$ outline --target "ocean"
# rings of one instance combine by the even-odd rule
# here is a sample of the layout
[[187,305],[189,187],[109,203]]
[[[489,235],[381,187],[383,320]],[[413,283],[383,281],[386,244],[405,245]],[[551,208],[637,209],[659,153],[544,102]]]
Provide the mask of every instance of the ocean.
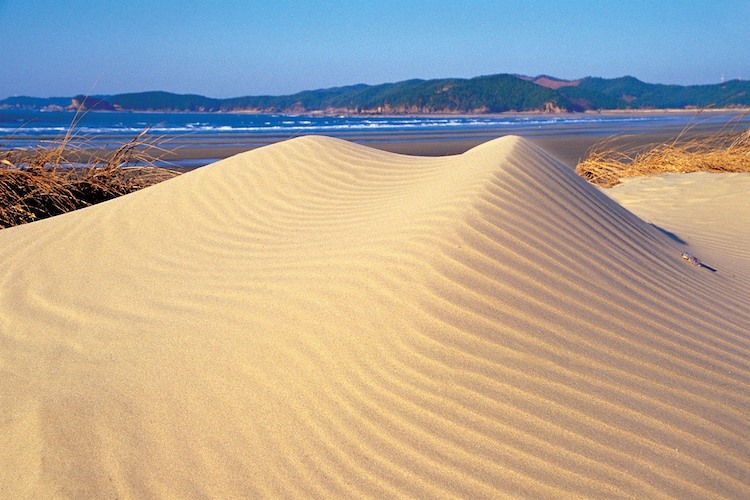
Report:
[[[55,143],[69,131],[77,137],[85,139],[85,147],[97,148],[118,146],[146,130],[149,136],[166,140],[165,147],[245,147],[250,148],[306,134],[321,134],[353,140],[362,143],[372,142],[436,140],[462,138],[489,140],[502,135],[515,134],[528,136],[551,135],[602,135],[644,133],[659,130],[680,130],[694,123],[724,124],[738,114],[713,112],[697,115],[693,113],[619,113],[484,115],[470,116],[444,115],[418,116],[324,116],[271,114],[92,112],[87,113],[10,110],[0,110],[0,149],[37,147]],[[746,116],[741,119],[750,123],[750,119]]]

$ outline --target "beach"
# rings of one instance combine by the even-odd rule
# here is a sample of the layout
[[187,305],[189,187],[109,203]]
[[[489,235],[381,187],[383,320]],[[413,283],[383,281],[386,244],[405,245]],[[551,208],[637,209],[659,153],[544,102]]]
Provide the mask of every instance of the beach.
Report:
[[[11,498],[68,497],[162,498],[351,497],[487,498],[510,497],[742,498],[750,495],[750,259],[748,245],[750,174],[692,174],[629,180],[610,190],[597,189],[576,175],[571,166],[599,137],[507,136],[493,138],[452,136],[427,141],[373,134],[349,140],[313,135],[275,141],[243,152],[205,147],[178,154],[224,159],[143,190],[68,214],[0,231],[4,260],[0,275],[0,402],[0,496]],[[660,137],[646,134],[621,140],[649,142]],[[687,252],[706,264],[698,267],[682,256]]]
[[[560,116],[539,114],[517,114],[499,115],[493,118],[446,116],[444,120],[471,119],[484,119],[502,124],[465,127],[460,126],[421,130],[415,129],[341,131],[336,129],[329,131],[332,136],[385,151],[416,156],[434,156],[457,155],[490,140],[507,135],[518,135],[533,141],[572,169],[585,157],[590,148],[602,143],[617,149],[636,149],[671,141],[678,137],[711,135],[731,125],[733,119],[740,128],[749,121],[747,116],[731,110],[716,110],[699,113],[695,111],[627,112],[604,114],[564,114]],[[164,153],[158,155],[165,165],[188,170],[253,149],[288,140],[311,132],[291,131],[282,133],[258,131],[248,134],[237,133],[211,136],[168,134],[164,136]],[[440,120],[431,116],[415,117],[392,117],[398,121]]]
[[[420,134],[388,133],[350,134],[346,136],[347,140],[385,151],[402,154],[420,156],[440,156],[461,154],[489,140],[506,135],[506,131],[498,130],[480,133],[424,133]],[[614,144],[623,147],[643,147],[673,139],[679,134],[680,130],[672,130],[628,135],[570,134],[560,133],[556,128],[549,128],[543,133],[529,134],[524,136],[552,154],[566,165],[572,168],[584,157],[590,148],[601,142],[614,139]],[[189,170],[253,149],[288,140],[288,137],[270,134],[255,136],[245,144],[231,146],[219,144],[214,145],[189,140],[173,148],[168,147],[168,152],[159,156],[168,166]],[[710,128],[701,133],[709,133],[716,129]],[[174,142],[170,141],[167,146]]]
[[671,141],[682,134],[712,134],[728,126],[742,128],[750,125],[750,119],[741,109],[696,111],[641,111],[589,113],[517,113],[470,115],[295,115],[236,113],[91,112],[79,115],[68,112],[48,112],[13,110],[0,110],[0,143],[5,148],[33,149],[53,146],[63,140],[69,140],[73,149],[83,156],[88,152],[98,155],[105,154],[138,137],[138,142],[155,146],[150,151],[158,165],[183,170],[191,170],[249,150],[307,135],[325,135],[396,153],[423,156],[439,156],[460,154],[482,143],[507,135],[518,135],[534,141],[573,169],[591,146],[601,141],[611,141],[616,148],[630,148]]

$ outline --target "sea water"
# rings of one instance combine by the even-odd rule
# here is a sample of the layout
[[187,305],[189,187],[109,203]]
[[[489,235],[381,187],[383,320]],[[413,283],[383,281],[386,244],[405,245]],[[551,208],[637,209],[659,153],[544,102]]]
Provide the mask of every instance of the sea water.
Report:
[[[697,118],[693,113],[608,114],[516,115],[441,116],[332,116],[220,113],[152,113],[130,112],[90,112],[86,113],[13,110],[0,110],[0,138],[7,147],[7,141],[22,137],[30,139],[37,137],[42,139],[59,137],[72,129],[76,134],[89,137],[102,136],[130,137],[147,130],[152,134],[172,135],[283,134],[295,135],[308,134],[336,135],[347,132],[451,131],[493,129],[507,129],[510,133],[515,129],[592,126],[602,133],[634,127],[651,127],[661,125],[686,125]],[[701,122],[706,120],[705,115],[700,117]],[[717,119],[726,121],[726,116]]]
[[[55,143],[69,133],[84,141],[84,148],[116,147],[146,131],[149,137],[165,139],[165,147],[253,147],[308,134],[328,135],[365,143],[369,141],[432,141],[457,138],[487,140],[508,134],[531,135],[604,135],[638,133],[669,129],[677,132],[694,123],[726,124],[736,113],[629,113],[513,114],[492,115],[362,116],[345,116],[221,113],[72,112],[54,111],[50,112],[0,109],[0,149],[37,147]],[[741,117],[745,126],[750,125],[750,117]]]

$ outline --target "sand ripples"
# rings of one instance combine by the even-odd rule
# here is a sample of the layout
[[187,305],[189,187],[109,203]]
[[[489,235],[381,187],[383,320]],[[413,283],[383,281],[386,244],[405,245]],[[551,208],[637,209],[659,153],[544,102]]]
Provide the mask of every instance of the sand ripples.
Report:
[[[158,496],[343,496],[492,497],[500,494],[534,496],[740,496],[750,491],[750,395],[750,317],[741,279],[688,266],[679,257],[686,246],[632,215],[532,145],[514,137],[493,141],[457,157],[425,158],[392,155],[333,139],[306,137],[247,153],[129,196],[76,213],[0,233],[8,264],[0,275],[0,299],[10,306],[0,313],[0,368],[8,375],[0,390],[9,411],[0,438],[39,444],[0,451],[1,478],[11,494]],[[19,480],[30,463],[40,464],[31,478]]]

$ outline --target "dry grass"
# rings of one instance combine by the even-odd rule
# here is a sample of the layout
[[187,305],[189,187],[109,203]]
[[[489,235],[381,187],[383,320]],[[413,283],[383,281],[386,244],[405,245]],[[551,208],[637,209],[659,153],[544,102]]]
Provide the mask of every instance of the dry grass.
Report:
[[166,152],[160,145],[158,139],[149,139],[146,131],[114,150],[98,150],[90,148],[87,140],[74,137],[71,132],[49,147],[0,151],[0,229],[30,222],[85,207],[129,193],[176,176],[179,172],[153,166],[159,154]]
[[610,187],[620,183],[622,178],[651,175],[663,173],[716,172],[750,172],[750,129],[740,133],[735,129],[740,117],[733,119],[719,131],[708,135],[691,133],[693,126],[688,127],[672,141],[647,147],[623,148],[615,147],[612,139],[597,144],[589,150],[586,156],[576,167],[576,172],[593,184],[603,187]]

